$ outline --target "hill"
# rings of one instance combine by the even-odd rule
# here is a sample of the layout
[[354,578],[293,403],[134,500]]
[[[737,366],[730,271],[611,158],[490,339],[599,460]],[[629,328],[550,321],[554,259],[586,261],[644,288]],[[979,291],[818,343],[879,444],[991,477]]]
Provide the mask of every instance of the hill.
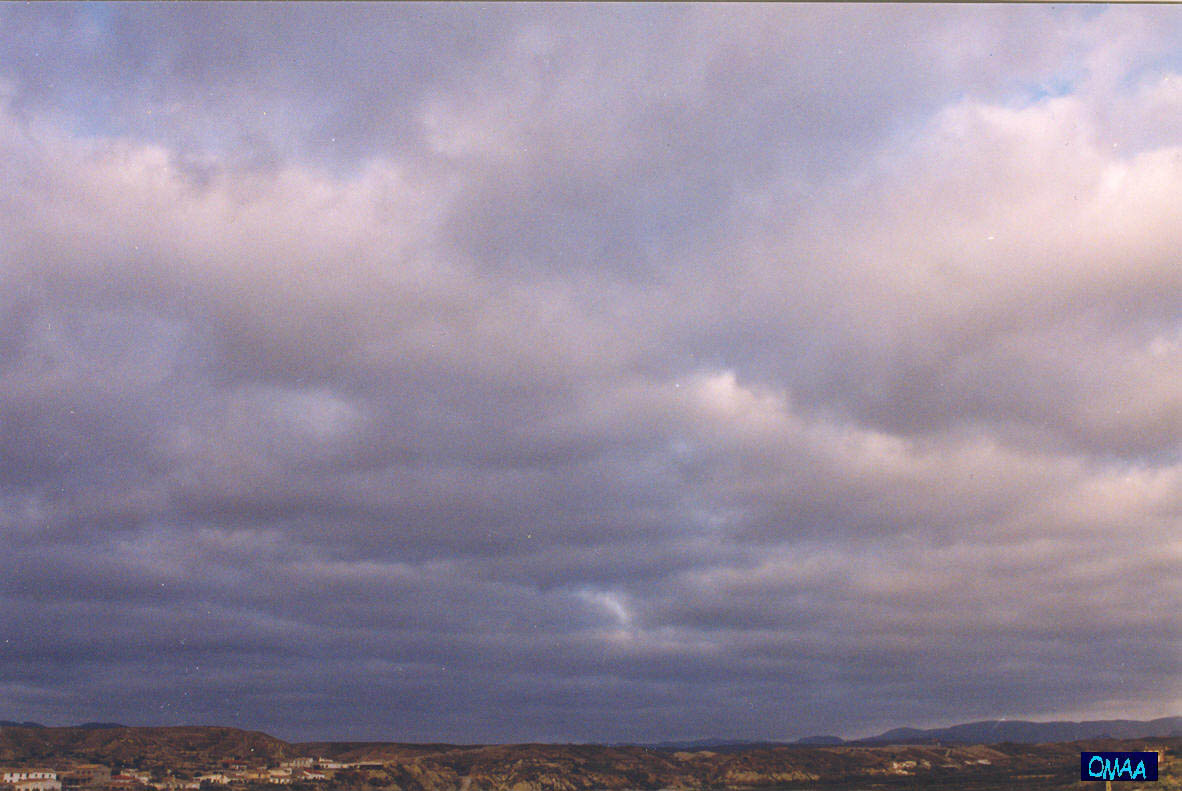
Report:
[[1123,720],[1036,722],[1013,720],[991,720],[931,729],[897,728],[876,736],[851,742],[861,744],[955,743],[966,744],[996,744],[1006,742],[1030,744],[1073,741],[1104,738],[1125,739],[1182,737],[1182,717],[1168,717],[1147,721]]
[[53,760],[86,761],[127,765],[152,764],[175,766],[204,766],[224,759],[255,760],[262,762],[276,762],[293,753],[291,745],[267,734],[224,727],[200,726],[168,727],[132,727],[91,724],[77,727],[12,726],[0,727],[0,763],[24,763]]
[[368,765],[335,773],[329,782],[299,786],[300,791],[656,791],[709,791],[717,789],[893,789],[912,788],[987,791],[1016,788],[1059,789],[1078,788],[1079,750],[1166,750],[1159,789],[1180,789],[1177,755],[1182,748],[1182,738],[1167,738],[1028,744],[961,745],[957,744],[725,745],[707,748],[542,744],[492,745],[410,744],[370,742],[326,742],[288,743],[263,733],[220,727],[133,728],[121,726],[57,728],[0,726],[0,764],[62,767],[81,761],[153,769],[156,776],[217,768],[229,762],[268,766],[300,756]]

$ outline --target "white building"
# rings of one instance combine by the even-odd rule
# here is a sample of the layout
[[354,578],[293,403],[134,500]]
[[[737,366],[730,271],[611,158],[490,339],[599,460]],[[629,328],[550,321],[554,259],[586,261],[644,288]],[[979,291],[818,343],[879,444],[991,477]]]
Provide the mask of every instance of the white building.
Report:
[[292,768],[301,768],[310,767],[313,765],[314,759],[310,757],[298,757],[282,763],[280,766]]
[[223,773],[217,772],[212,772],[199,775],[196,778],[198,782],[208,782],[213,784],[224,785],[230,783],[230,778]]
[[58,776],[57,772],[53,770],[37,768],[21,769],[10,769],[0,769],[0,782],[12,784],[27,780],[58,780]]
[[61,791],[61,781],[55,778],[32,778],[17,781],[13,783],[14,791]]

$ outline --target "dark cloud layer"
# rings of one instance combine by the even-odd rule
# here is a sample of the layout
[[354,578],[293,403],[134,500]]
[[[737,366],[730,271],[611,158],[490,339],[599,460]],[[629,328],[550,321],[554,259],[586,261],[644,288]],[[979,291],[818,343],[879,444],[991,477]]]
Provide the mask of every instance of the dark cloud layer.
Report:
[[1174,185],[1182,182],[1180,15],[1171,8],[810,6],[12,5],[0,8],[0,288],[0,528],[7,568],[0,582],[0,695],[11,719],[235,724],[289,737],[476,741],[665,739],[713,735],[772,739],[996,717],[1156,717],[1179,710],[1182,498],[1182,232]]

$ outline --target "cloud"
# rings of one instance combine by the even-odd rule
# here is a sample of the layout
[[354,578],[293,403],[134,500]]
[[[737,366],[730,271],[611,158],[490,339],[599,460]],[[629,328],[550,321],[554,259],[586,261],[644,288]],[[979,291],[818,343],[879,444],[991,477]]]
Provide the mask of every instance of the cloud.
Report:
[[[1176,709],[1179,481],[1179,244],[1172,187],[1180,179],[1172,18],[1156,9],[634,7],[609,16],[594,8],[175,8],[11,6],[0,11],[0,169],[9,189],[0,201],[0,529],[14,571],[0,583],[0,677],[17,719],[225,722],[290,736],[478,741],[793,736],[1000,716],[1158,716]],[[362,717],[357,702],[377,698],[386,706]]]

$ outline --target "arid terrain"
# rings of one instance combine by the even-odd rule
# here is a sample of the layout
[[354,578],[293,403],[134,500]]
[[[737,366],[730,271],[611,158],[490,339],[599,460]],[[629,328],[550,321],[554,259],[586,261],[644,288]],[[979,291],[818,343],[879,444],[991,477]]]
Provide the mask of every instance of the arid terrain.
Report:
[[[1094,740],[1044,744],[958,745],[942,744],[803,746],[749,746],[694,750],[633,746],[525,744],[513,745],[438,745],[360,742],[289,743],[263,733],[220,727],[139,728],[119,727],[0,727],[0,764],[7,768],[36,767],[55,770],[69,787],[130,791],[240,788],[252,791],[284,784],[303,791],[342,789],[353,791],[568,791],[647,789],[954,789],[1063,789],[1087,786],[1078,781],[1079,752],[1083,749],[1164,751],[1160,782],[1143,784],[1145,789],[1182,789],[1178,757],[1182,739]],[[99,764],[112,770],[110,781],[78,783],[76,767]],[[1123,783],[1128,791],[1142,786]]]

